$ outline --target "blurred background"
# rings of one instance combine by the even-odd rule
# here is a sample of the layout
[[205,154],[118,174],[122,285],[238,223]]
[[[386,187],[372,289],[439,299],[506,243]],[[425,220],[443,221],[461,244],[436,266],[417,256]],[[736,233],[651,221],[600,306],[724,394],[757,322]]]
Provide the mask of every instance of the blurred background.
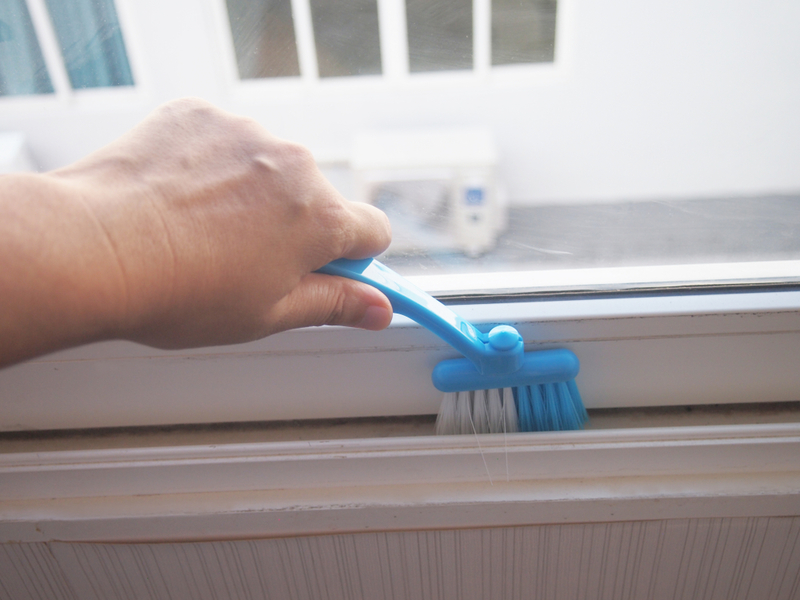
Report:
[[800,271],[800,118],[800,4],[791,0],[653,0],[649,2],[568,0],[3,0],[0,4],[0,171],[49,170],[69,163],[118,137],[164,100],[198,95],[228,110],[255,118],[274,134],[308,145],[324,173],[347,198],[376,204],[391,216],[395,236],[384,260],[405,274],[468,274],[586,268],[783,261],[788,282]]

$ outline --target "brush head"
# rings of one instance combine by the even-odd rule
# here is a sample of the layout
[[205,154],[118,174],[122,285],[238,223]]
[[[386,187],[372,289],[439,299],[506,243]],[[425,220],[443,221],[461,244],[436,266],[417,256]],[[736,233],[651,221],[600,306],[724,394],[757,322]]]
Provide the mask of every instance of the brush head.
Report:
[[513,388],[452,392],[445,392],[436,423],[436,434],[466,434],[561,431],[582,429],[588,418],[578,389],[573,379],[565,382],[538,384]]
[[445,360],[436,365],[432,374],[433,385],[439,390],[445,392],[453,392],[495,388],[518,387],[537,384],[564,382],[573,379],[577,376],[580,366],[576,355],[565,348],[522,353],[518,368],[514,371],[502,374],[481,373],[471,360],[465,358]]
[[510,387],[502,390],[497,389],[456,392],[445,393],[439,414],[436,423],[436,435],[451,434],[512,433],[519,431],[516,405],[513,393]]
[[[589,418],[574,380],[579,370],[579,362],[574,353],[564,348],[523,353],[518,370],[502,375],[481,373],[469,359],[453,359],[441,362],[434,369],[432,377],[435,387],[446,393],[437,422],[437,433],[487,433],[519,431],[556,431],[581,429]],[[498,404],[495,400],[498,396],[504,399],[499,404],[505,416],[503,422],[514,426],[499,429],[496,417]]]
[[561,431],[582,429],[588,419],[588,415],[583,404],[580,394],[574,380],[569,380],[564,382],[550,383],[519,387],[514,390],[520,431]]

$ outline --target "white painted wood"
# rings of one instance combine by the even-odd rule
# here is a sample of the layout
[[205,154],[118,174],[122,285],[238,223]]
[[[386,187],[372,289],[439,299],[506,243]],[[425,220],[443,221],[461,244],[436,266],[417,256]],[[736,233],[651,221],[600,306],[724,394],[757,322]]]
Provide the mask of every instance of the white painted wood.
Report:
[[473,436],[366,439],[189,447],[8,454],[0,456],[0,541],[153,541],[301,535],[395,529],[490,527],[548,523],[656,519],[795,515],[800,497],[800,424],[716,427],[654,428],[637,430],[481,436],[480,446]]
[[[219,597],[240,598],[283,597],[306,598],[451,598],[461,600],[491,598],[744,598],[792,598],[800,559],[797,555],[798,519],[778,519],[711,519],[454,531],[375,533],[346,536],[154,546],[111,545],[80,547],[53,543],[54,554],[65,564],[73,565],[71,582],[87,598],[176,596],[189,581],[193,598]],[[98,574],[91,587],[78,583],[86,573]]]
[[142,24],[136,20],[139,14],[131,4],[135,4],[135,0],[114,0],[114,4],[117,15],[121,36],[124,41],[125,49],[135,88],[138,94],[152,94],[152,83],[148,72],[144,67],[143,49],[140,45],[143,41]]
[[[279,539],[155,544],[74,544],[64,543],[11,545],[1,549],[15,561],[0,567],[4,582],[14,577],[28,586],[8,598],[91,599],[175,598],[210,599],[275,598],[349,600],[366,599],[462,600],[547,598],[687,600],[788,600],[797,597],[800,567],[800,520],[795,517],[776,518],[688,519],[455,530],[383,532]],[[21,560],[33,553],[48,557],[68,584],[44,589],[46,575]]]
[[[282,442],[237,445],[137,448],[1,454],[0,458],[1,500],[46,499],[55,492],[59,498],[94,496],[285,489],[458,482],[490,483],[490,479],[512,481],[546,480],[600,476],[626,477],[716,474],[781,473],[796,471],[795,453],[800,452],[800,423],[639,429],[480,435],[480,445],[474,436],[434,436]],[[613,464],[613,474],[605,472]]]
[[230,20],[227,8],[226,0],[216,0],[209,3],[209,27],[216,35],[217,42],[216,47],[219,58],[219,72],[220,82],[229,94],[240,80]]

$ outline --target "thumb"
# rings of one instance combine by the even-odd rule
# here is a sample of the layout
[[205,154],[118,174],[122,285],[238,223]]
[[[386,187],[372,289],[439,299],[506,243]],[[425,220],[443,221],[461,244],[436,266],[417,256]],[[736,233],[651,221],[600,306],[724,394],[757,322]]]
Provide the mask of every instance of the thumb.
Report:
[[272,317],[277,326],[277,331],[309,326],[328,325],[341,325],[370,330],[380,330],[386,328],[391,321],[393,312],[390,302],[382,292],[369,285],[349,279],[316,273],[312,273],[305,276],[295,288],[275,305]]

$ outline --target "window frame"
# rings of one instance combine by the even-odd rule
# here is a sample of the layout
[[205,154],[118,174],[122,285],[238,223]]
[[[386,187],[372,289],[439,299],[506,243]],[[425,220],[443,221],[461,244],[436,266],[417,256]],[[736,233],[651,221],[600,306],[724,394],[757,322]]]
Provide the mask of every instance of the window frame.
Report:
[[127,58],[133,79],[133,85],[75,89],[72,88],[53,24],[45,0],[24,0],[27,5],[33,26],[54,91],[52,94],[41,94],[0,96],[0,102],[4,108],[12,109],[16,106],[27,111],[31,111],[54,104],[63,105],[77,104],[82,107],[107,106],[112,102],[118,104],[140,103],[147,86],[142,83],[143,72],[138,41],[141,37],[137,34],[135,24],[128,4],[129,0],[114,0],[121,35],[124,42]]
[[252,79],[240,79],[229,17],[224,0],[213,0],[218,43],[223,50],[225,78],[234,93],[243,100],[251,100],[260,95],[283,91],[308,93],[314,89],[356,91],[364,87],[392,85],[431,86],[456,83],[470,85],[487,80],[502,85],[521,81],[560,78],[568,54],[569,26],[564,23],[569,13],[570,0],[560,0],[557,5],[554,62],[491,66],[491,0],[473,0],[473,66],[472,70],[411,73],[409,67],[408,45],[404,0],[377,0],[382,70],[381,75],[319,78],[309,0],[291,0],[300,72],[300,76]]
[[[446,344],[410,320],[397,315],[389,329],[377,333],[339,327],[310,328],[286,332],[247,344],[166,352],[126,342],[108,342],[62,351],[0,371],[0,395],[5,402],[0,431],[204,423],[436,414],[442,397],[429,380],[433,368],[438,361],[458,355]],[[795,286],[771,291],[769,287],[733,291],[669,291],[472,303],[453,306],[454,310],[483,329],[500,322],[517,326],[529,350],[556,347],[572,348],[583,365],[577,380],[588,408],[797,401],[800,378],[795,357],[800,356],[800,293]]]
[[[17,395],[0,429],[92,427],[146,424],[359,416],[435,412],[440,396],[430,387],[429,374],[437,359],[449,355],[448,348],[424,331],[399,318],[390,330],[381,334],[332,329],[293,332],[244,346],[195,350],[171,354],[115,342],[62,352],[0,373],[0,380]],[[521,302],[518,294],[532,291],[513,289],[501,302],[464,305],[465,315],[484,325],[498,319],[519,324],[532,349],[539,338],[541,344],[574,346],[580,359],[585,347],[607,346],[621,351],[602,352],[603,369],[586,362],[578,382],[590,391],[597,380],[605,383],[604,397],[615,396],[622,405],[648,392],[644,387],[612,388],[608,380],[633,381],[636,376],[618,365],[631,359],[626,344],[652,344],[669,339],[692,355],[698,336],[689,325],[695,310],[700,321],[717,323],[705,335],[717,342],[713,350],[725,355],[727,339],[744,348],[756,340],[759,353],[770,336],[787,338],[793,352],[798,328],[790,323],[798,308],[790,303],[776,307],[750,290],[733,292],[731,297],[753,300],[753,305],[720,304],[697,309],[697,289],[681,289],[686,301],[672,288],[663,290],[664,279],[655,278],[648,289],[637,288],[638,297],[625,299],[596,298],[564,299],[536,296],[535,302]],[[383,98],[394,83],[373,77],[323,81],[277,81],[239,82],[224,0],[208,0],[200,5],[197,19],[219,32],[217,47],[226,49],[229,57],[209,66],[212,83],[220,83],[219,72],[228,69],[232,109],[239,110],[269,96],[279,108],[282,101],[310,94],[312,103],[329,98],[335,102],[381,87]],[[568,72],[572,3],[566,0],[558,3],[555,63],[493,68],[490,75],[491,91],[559,82]],[[115,0],[136,84],[134,90],[80,90],[55,98],[3,97],[4,108],[19,101],[31,115],[48,102],[81,103],[95,99],[106,108],[118,91],[138,100],[147,92],[137,60],[139,44],[133,0]],[[447,86],[475,92],[487,82],[479,73],[430,73],[402,79],[401,86],[430,95]],[[369,371],[363,380],[347,381],[328,401],[333,408],[309,400],[315,394],[330,394],[331,389],[308,389],[307,374],[315,372],[315,357],[337,355],[329,376],[342,379]],[[713,378],[705,382],[699,374],[675,396],[677,402],[724,401],[732,386],[715,389]],[[202,363],[221,376],[205,389],[196,384],[201,403],[194,402],[185,386],[196,374],[192,368]],[[347,161],[347,141],[336,135],[335,145],[312,144],[320,161]],[[295,409],[273,412],[264,403],[270,385],[293,395]],[[790,372],[778,387],[764,375],[765,399],[786,400],[795,376]],[[381,0],[379,11],[380,22],[404,12],[402,0]],[[229,410],[219,404],[223,389],[239,393],[238,404]],[[364,367],[363,359],[374,360],[373,349],[388,362],[377,370]],[[377,372],[404,386],[388,394]],[[63,397],[65,406],[35,414],[54,397]],[[351,409],[345,401],[354,382],[361,395]],[[742,355],[728,369],[739,374],[749,368]],[[612,286],[588,289],[588,293],[618,293],[619,281]],[[628,306],[626,314],[608,313],[596,307]],[[278,356],[278,365],[268,372],[259,361]],[[705,296],[722,303],[724,291],[703,290]],[[587,307],[585,314],[558,311],[579,306]],[[131,367],[120,379],[112,365]],[[613,336],[616,325],[625,325],[625,337]],[[502,284],[492,284],[490,292],[509,292]],[[370,393],[380,392],[376,413]],[[552,309],[554,317],[541,317],[541,311]],[[775,298],[787,298],[791,291],[780,291]],[[406,35],[398,35],[392,43],[401,44]],[[142,393],[149,397],[144,406],[139,406]],[[60,381],[73,378],[65,391]],[[45,0],[27,0],[43,8]],[[473,4],[486,10],[488,0]],[[547,293],[566,288],[554,284]],[[676,324],[683,328],[671,333],[669,327]],[[586,404],[595,406],[589,391]],[[90,421],[82,421],[77,415],[89,415]],[[550,278],[551,271],[534,277]],[[757,358],[769,364],[765,353]],[[88,400],[99,394],[95,406]]]

